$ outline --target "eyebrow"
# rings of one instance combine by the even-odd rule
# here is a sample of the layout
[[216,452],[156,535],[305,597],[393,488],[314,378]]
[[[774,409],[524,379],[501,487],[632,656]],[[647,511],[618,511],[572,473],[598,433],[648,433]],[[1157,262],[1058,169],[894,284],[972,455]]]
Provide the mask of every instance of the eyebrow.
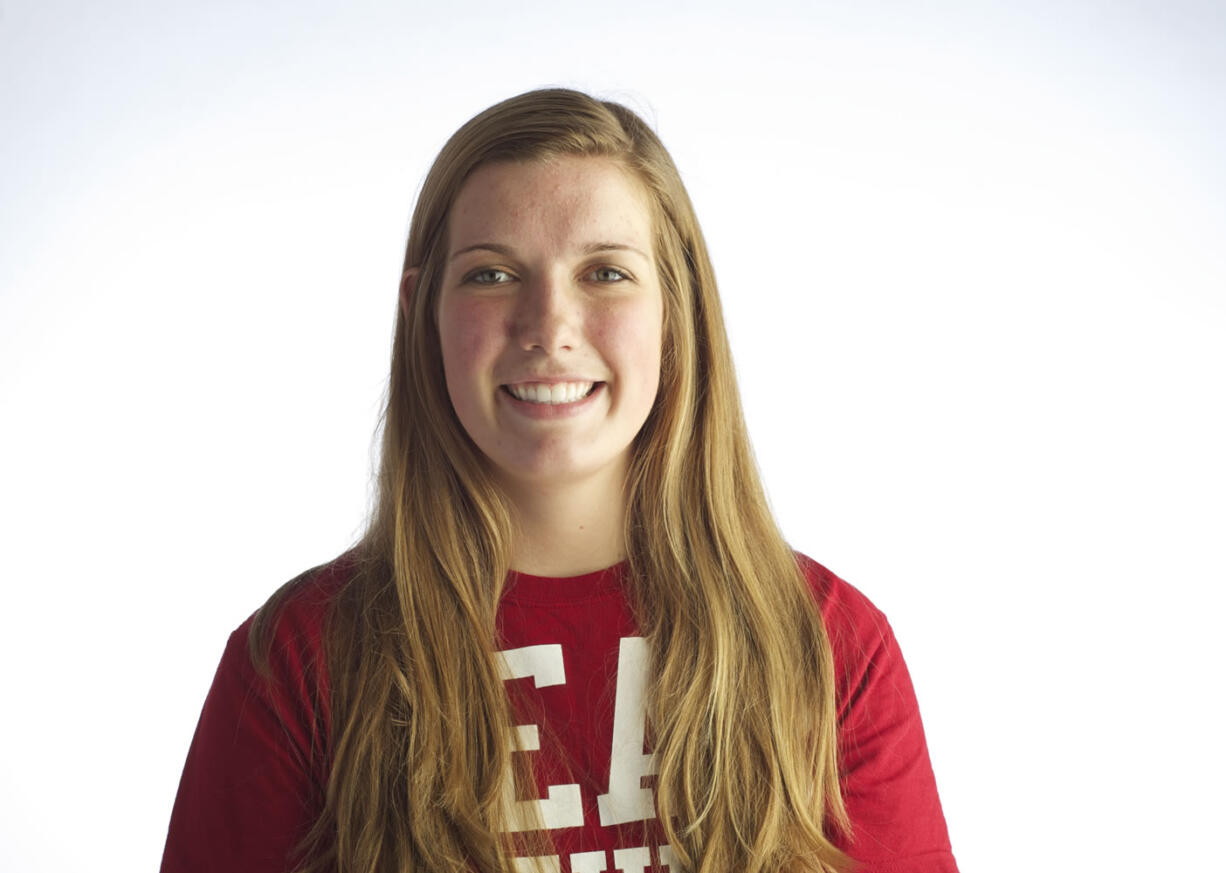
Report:
[[[635,253],[648,262],[652,259],[639,248],[623,243],[598,241],[585,244],[580,248],[580,252],[585,255],[615,251],[627,251]],[[467,246],[456,251],[450,256],[449,261],[453,261],[467,253],[475,251],[488,251],[507,257],[513,257],[514,253],[511,247],[491,242],[483,242]]]

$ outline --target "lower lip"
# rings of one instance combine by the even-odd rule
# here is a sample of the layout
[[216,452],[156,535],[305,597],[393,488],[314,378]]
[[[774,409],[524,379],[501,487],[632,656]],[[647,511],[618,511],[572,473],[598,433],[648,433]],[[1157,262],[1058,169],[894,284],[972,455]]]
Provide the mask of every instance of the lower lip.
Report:
[[587,396],[573,402],[556,404],[536,403],[518,399],[504,387],[499,388],[500,398],[520,415],[539,420],[549,420],[564,419],[580,414],[592,405],[605,390],[606,384],[598,381]]

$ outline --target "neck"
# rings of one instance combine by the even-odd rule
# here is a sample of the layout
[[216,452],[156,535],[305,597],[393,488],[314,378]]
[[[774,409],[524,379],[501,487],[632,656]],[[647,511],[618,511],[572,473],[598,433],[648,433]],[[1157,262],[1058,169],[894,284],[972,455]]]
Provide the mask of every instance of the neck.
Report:
[[512,569],[532,575],[562,577],[578,575],[609,567],[624,559],[624,525],[625,497],[619,481],[616,487],[570,483],[556,488],[537,484],[508,489],[515,510],[517,526],[512,555]]

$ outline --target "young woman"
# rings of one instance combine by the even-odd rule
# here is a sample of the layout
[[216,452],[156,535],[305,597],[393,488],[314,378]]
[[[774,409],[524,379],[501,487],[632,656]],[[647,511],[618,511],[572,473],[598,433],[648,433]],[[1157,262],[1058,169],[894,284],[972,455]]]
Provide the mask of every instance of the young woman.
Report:
[[646,871],[955,871],[911,683],[887,622],[859,592],[785,544],[768,510],[749,449],[711,266],[697,221],[674,165],[656,136],[630,110],[571,91],[547,89],[514,97],[472,118],[447,142],[424,183],[412,220],[401,287],[376,512],[353,551],[288,583],[231,637],[192,743],[170,826],[163,871]]

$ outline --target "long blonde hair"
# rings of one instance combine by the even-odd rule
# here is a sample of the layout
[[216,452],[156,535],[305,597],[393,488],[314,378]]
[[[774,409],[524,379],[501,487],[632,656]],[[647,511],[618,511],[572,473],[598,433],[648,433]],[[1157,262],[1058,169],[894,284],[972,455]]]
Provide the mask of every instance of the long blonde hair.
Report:
[[[696,216],[674,164],[656,135],[631,110],[571,90],[532,91],[497,104],[463,125],[444,146],[425,180],[412,219],[404,266],[419,269],[414,294],[397,319],[376,508],[356,550],[354,575],[336,597],[327,625],[332,740],[324,810],[310,837],[312,870],[338,868],[341,873],[510,871],[515,853],[543,851],[548,834],[511,838],[505,833],[504,782],[511,777],[512,716],[497,665],[495,619],[509,565],[513,518],[480,453],[457,419],[447,395],[435,315],[448,239],[448,213],[466,179],[482,164],[566,155],[608,158],[635,175],[649,195],[665,312],[659,395],[635,443],[628,480],[625,531],[628,594],[651,654],[647,710],[658,763],[658,817],[681,871],[838,871],[849,863],[829,837],[848,826],[838,782],[832,653],[810,590],[770,514],[751,453],[712,269]],[[275,595],[259,616],[252,638],[252,655],[262,662],[279,598]]]

